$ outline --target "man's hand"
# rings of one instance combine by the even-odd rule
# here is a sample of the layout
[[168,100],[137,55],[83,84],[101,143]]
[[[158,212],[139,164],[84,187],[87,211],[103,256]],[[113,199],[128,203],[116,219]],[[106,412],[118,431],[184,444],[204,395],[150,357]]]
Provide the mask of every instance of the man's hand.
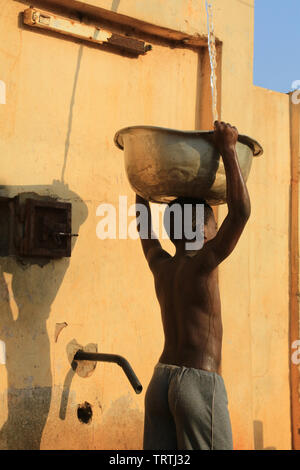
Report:
[[215,237],[207,242],[197,256],[200,262],[201,269],[212,270],[226,258],[232,252],[240,237],[250,215],[251,209],[249,195],[247,189],[239,164],[237,154],[235,148],[238,136],[238,132],[236,128],[223,122],[215,121],[214,141],[217,148],[222,157],[226,174],[226,194],[228,209],[228,213]]
[[227,124],[223,122],[215,121],[214,126],[215,131],[214,134],[214,141],[217,148],[222,156],[227,153],[234,151],[238,137],[238,131],[236,127],[232,126],[228,123]]

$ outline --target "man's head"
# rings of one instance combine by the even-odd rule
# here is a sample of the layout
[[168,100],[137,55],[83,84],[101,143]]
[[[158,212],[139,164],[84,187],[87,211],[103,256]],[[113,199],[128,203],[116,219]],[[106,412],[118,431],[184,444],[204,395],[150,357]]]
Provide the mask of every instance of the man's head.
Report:
[[[185,237],[184,222],[186,213],[188,223],[190,228],[188,228],[197,234],[197,230],[201,231],[203,221],[204,223],[204,243],[213,238],[214,238],[217,232],[217,226],[212,208],[205,200],[194,198],[184,198],[182,197],[168,203],[168,207],[171,213],[167,214],[167,209],[164,218],[164,225],[169,237],[175,245],[182,240],[186,242],[191,242],[196,239],[196,235],[193,239],[188,239]],[[196,207],[201,204],[204,206],[204,221],[200,220],[197,216]],[[176,224],[181,223],[182,239],[175,238],[176,232]],[[181,218],[176,219],[176,208],[175,204],[179,204],[181,211]],[[170,216],[170,224],[168,227],[168,219]],[[192,221],[188,220],[192,214]]]

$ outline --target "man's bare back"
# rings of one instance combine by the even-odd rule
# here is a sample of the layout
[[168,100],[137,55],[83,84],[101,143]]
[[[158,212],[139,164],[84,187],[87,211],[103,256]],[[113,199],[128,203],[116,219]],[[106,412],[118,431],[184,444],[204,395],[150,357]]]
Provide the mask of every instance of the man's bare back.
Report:
[[209,273],[199,272],[198,265],[193,258],[186,255],[185,257],[165,259],[159,266],[154,275],[157,298],[160,304],[165,338],[165,343],[163,352],[159,359],[160,362],[168,364],[181,365],[212,371],[218,371],[221,358],[222,328],[220,301],[216,270]]
[[[236,129],[228,124],[215,122],[215,144],[223,158],[226,173],[228,213],[218,232],[212,210],[205,223],[204,230],[204,244],[202,248],[194,252],[186,250],[186,239],[172,240],[176,248],[176,253],[173,257],[162,248],[158,240],[154,238],[141,239],[143,250],[154,277],[156,293],[160,305],[165,339],[164,349],[159,359],[160,363],[182,366],[215,372],[219,372],[221,360],[222,334],[221,306],[219,292],[217,267],[233,250],[250,215],[250,202],[248,192],[240,170],[235,149],[238,133]],[[137,195],[136,200],[137,204],[145,204],[148,210],[148,226],[152,229],[149,203]]]

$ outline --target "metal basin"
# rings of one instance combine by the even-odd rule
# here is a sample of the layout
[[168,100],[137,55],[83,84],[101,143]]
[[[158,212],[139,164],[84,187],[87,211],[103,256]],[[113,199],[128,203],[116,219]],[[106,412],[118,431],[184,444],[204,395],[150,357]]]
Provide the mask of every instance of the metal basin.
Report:
[[[158,203],[169,202],[179,197],[191,197],[202,198],[212,205],[222,204],[226,202],[226,176],[222,159],[213,144],[213,131],[184,131],[152,126],[132,126],[120,130],[115,134],[114,141],[117,147],[124,151],[126,173],[132,189],[147,200]],[[239,163],[243,176],[246,182],[251,168],[253,156],[258,156],[262,154],[263,150],[259,143],[247,136],[239,135],[236,149]]]

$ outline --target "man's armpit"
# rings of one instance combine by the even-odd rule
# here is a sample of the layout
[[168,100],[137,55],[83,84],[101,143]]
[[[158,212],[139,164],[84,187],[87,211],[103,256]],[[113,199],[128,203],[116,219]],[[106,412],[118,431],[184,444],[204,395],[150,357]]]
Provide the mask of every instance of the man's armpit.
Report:
[[147,255],[147,259],[149,266],[151,270],[155,269],[155,268],[159,262],[166,259],[171,258],[171,256],[164,250],[160,247],[153,247],[148,251]]

